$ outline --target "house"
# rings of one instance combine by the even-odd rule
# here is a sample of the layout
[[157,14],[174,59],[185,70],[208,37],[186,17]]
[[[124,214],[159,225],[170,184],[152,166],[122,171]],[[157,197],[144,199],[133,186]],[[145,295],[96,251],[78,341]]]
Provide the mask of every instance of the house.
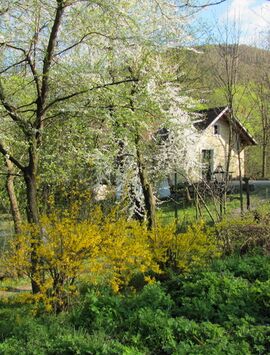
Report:
[[194,126],[200,133],[195,149],[201,163],[197,171],[193,171],[189,172],[189,179],[197,181],[200,179],[207,180],[215,179],[215,175],[222,171],[226,171],[226,167],[230,148],[231,146],[231,154],[229,170],[230,178],[239,178],[239,167],[240,165],[242,177],[245,173],[244,169],[245,167],[245,148],[248,146],[257,145],[256,141],[243,125],[236,117],[231,115],[228,107],[217,107],[209,109],[198,111],[200,117],[194,124]]
[[[197,163],[190,168],[184,171],[180,174],[173,173],[161,182],[158,191],[159,198],[165,198],[169,197],[174,185],[185,183],[187,179],[189,183],[196,183],[202,181],[218,180],[219,177],[225,178],[229,148],[231,146],[231,155],[229,169],[229,179],[235,179],[239,178],[239,165],[241,169],[241,175],[245,176],[245,148],[249,146],[253,146],[257,144],[255,140],[239,120],[231,115],[228,107],[217,107],[209,109],[203,110],[197,112],[199,116],[193,124],[194,128],[194,133],[197,132],[195,145],[191,147],[195,154]],[[163,129],[158,132],[166,140],[170,131]],[[230,132],[231,125],[231,143],[229,142]]]

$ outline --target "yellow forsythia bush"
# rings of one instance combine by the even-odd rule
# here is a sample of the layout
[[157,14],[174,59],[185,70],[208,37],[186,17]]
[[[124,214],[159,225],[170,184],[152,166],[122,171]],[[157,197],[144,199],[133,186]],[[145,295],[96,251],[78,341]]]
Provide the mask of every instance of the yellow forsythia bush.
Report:
[[102,278],[109,283],[116,292],[130,281],[134,274],[150,271],[159,272],[159,266],[153,258],[146,227],[133,220],[128,221],[123,218],[117,218],[115,211],[107,216],[103,215],[100,209],[94,210],[90,218],[82,221],[78,219],[78,210],[74,207],[71,211],[63,214],[53,213],[48,216],[43,216],[40,221],[40,226],[27,224],[22,227],[22,233],[14,238],[11,242],[5,260],[6,267],[16,275],[25,275],[31,279],[33,278],[31,258],[34,249],[38,260],[38,272],[36,272],[34,281],[39,285],[40,293],[34,297],[38,301],[42,300],[48,310],[53,307],[55,309],[62,309],[69,304],[70,298],[75,294],[77,290],[75,281],[81,276],[94,282]]
[[35,300],[42,300],[49,311],[51,307],[58,309],[64,308],[69,303],[69,299],[76,293],[75,281],[84,269],[84,262],[90,258],[96,258],[99,254],[101,240],[99,232],[98,225],[89,221],[77,221],[75,216],[60,216],[56,213],[49,216],[43,216],[40,221],[40,226],[27,224],[22,227],[22,233],[14,238],[10,244],[9,250],[6,256],[6,264],[10,271],[11,267],[14,272],[20,275],[25,275],[31,279],[33,278],[31,258],[32,260],[34,249],[38,263],[38,272],[35,272],[35,277],[34,281],[39,285],[40,293],[35,296]]
[[208,262],[213,258],[220,256],[220,249],[215,238],[211,234],[209,230],[206,227],[203,221],[201,221],[188,227],[187,231],[183,233],[176,236],[175,247],[177,266],[183,271],[190,271],[190,269],[205,265]]
[[[40,226],[25,225],[21,235],[15,236],[11,243],[6,259],[6,264],[9,269],[20,275],[24,274],[31,278],[32,272],[31,258],[34,247],[38,259],[39,279],[34,279],[40,285],[40,293],[34,297],[38,300],[42,300],[47,309],[62,309],[69,304],[69,300],[77,291],[75,281],[80,277],[96,282],[101,279],[109,283],[116,292],[129,283],[133,276],[139,273],[146,274],[150,271],[156,273],[162,272],[162,266],[169,262],[172,254],[177,265],[181,270],[186,271],[191,268],[205,263],[209,256],[218,255],[216,244],[208,238],[203,224],[194,225],[188,229],[186,233],[176,235],[174,226],[157,226],[154,230],[148,231],[145,225],[133,220],[128,221],[122,217],[117,217],[116,210],[104,217],[100,209],[96,209],[88,220],[79,220],[76,208],[69,213],[61,214],[55,213],[41,218]],[[32,244],[39,239],[39,244]],[[147,280],[152,281],[148,276]]]
[[154,258],[150,246],[149,233],[145,225],[142,225],[136,221],[132,220],[127,221],[125,218],[115,219],[112,214],[105,219],[103,224],[100,229],[100,235],[102,240],[99,258],[92,259],[92,264],[96,271],[96,275],[104,275],[109,281],[112,287],[116,292],[123,286],[127,285],[133,276],[139,273],[145,273],[151,270],[158,273],[160,270],[158,264]]

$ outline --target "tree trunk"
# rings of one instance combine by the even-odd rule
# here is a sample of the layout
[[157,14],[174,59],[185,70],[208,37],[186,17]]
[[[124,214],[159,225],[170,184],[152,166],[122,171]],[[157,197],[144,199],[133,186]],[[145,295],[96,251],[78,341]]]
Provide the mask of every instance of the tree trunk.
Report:
[[156,224],[155,203],[155,199],[151,183],[147,180],[147,175],[143,161],[140,151],[139,144],[139,138],[138,133],[135,138],[136,152],[137,158],[137,162],[139,173],[139,177],[143,193],[145,205],[145,207],[147,219],[148,228],[150,229],[154,228]]
[[228,105],[229,107],[229,115],[228,119],[229,127],[229,137],[228,148],[226,164],[225,171],[225,180],[223,198],[222,197],[223,210],[224,214],[226,214],[227,202],[227,195],[228,187],[230,176],[230,167],[232,151],[233,143],[233,126],[232,121],[233,117],[232,104],[232,98],[229,99],[230,104]]
[[19,234],[21,231],[21,216],[17,199],[14,186],[14,177],[15,179],[13,163],[7,158],[6,159],[6,164],[8,173],[7,177],[6,186],[9,198],[14,225],[14,229],[16,234]]
[[267,173],[266,168],[267,153],[267,149],[269,134],[268,103],[269,99],[268,95],[265,95],[263,86],[262,84],[259,88],[259,106],[261,118],[262,130],[262,163],[261,178],[265,178]]
[[242,171],[240,151],[241,147],[240,146],[240,138],[238,133],[237,135],[237,149],[238,165],[239,183],[239,188],[240,206],[241,214],[242,216],[244,211],[243,204],[243,190],[242,175]]
[[35,174],[29,169],[25,169],[27,170],[24,173],[24,178],[26,186],[27,202],[27,218],[29,223],[38,224],[39,224],[39,215],[37,199],[37,189],[36,178]]
[[[262,152],[262,171],[261,175],[263,179],[265,178],[266,174],[266,156],[267,158],[266,151],[266,145],[267,145],[265,141],[265,137],[263,139]],[[264,137],[265,135],[265,134],[264,132]]]
[[249,179],[248,177],[244,177],[244,179],[243,179],[245,183],[246,196],[247,204],[247,210],[250,210],[250,194]]
[[133,214],[133,218],[141,223],[145,222],[144,221],[144,207],[142,203],[136,195],[135,189],[133,184],[131,182],[129,185],[129,189],[128,193],[130,198],[132,202],[135,206],[134,212]]
[[39,216],[37,194],[36,171],[37,156],[33,150],[29,152],[31,164],[24,170],[24,178],[26,186],[27,202],[27,216],[28,222],[37,226],[37,229],[32,236],[32,240],[31,245],[32,249],[31,256],[31,277],[32,291],[34,295],[40,292],[40,285],[42,284],[43,276],[42,272],[40,271],[41,261],[37,254],[37,249],[40,244],[41,240],[41,231],[38,231],[39,225]]

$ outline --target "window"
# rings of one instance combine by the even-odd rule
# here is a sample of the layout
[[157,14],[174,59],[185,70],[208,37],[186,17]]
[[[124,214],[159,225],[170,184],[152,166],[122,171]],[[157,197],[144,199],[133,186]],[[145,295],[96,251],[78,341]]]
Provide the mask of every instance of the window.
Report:
[[219,125],[215,125],[213,126],[214,130],[214,135],[219,135],[220,133],[220,126]]

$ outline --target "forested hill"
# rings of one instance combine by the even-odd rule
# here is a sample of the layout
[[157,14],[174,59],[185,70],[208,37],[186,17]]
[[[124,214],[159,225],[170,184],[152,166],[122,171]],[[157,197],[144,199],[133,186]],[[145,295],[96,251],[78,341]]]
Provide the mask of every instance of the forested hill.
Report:
[[201,73],[203,78],[208,79],[204,82],[216,87],[218,83],[217,82],[215,76],[217,69],[219,74],[225,76],[225,58],[227,57],[229,61],[229,65],[231,65],[231,59],[234,55],[236,58],[236,69],[239,83],[243,84],[251,80],[255,80],[269,67],[270,59],[270,51],[240,44],[238,49],[234,46],[210,45],[195,48],[202,54],[193,54],[191,55]]
[[[205,45],[196,47],[184,51],[177,49],[172,49],[170,55],[172,60],[177,62],[179,66],[180,80],[183,81],[192,92],[194,96],[208,100],[212,91],[223,86],[219,77],[226,78],[225,61],[227,57],[230,66],[229,70],[236,70],[237,84],[242,85],[252,82],[256,82],[264,76],[264,74],[270,72],[270,51],[246,45],[239,45],[237,50],[236,46],[214,45]],[[234,55],[234,51],[237,51],[235,64],[231,62]]]

